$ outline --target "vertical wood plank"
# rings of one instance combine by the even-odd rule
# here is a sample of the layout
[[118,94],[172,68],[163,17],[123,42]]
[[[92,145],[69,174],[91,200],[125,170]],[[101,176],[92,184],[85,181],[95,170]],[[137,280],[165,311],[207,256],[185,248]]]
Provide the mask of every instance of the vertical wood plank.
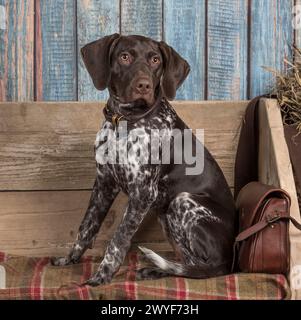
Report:
[[162,40],[162,0],[150,0],[146,1],[132,0],[121,0],[121,33],[125,35],[132,34],[137,34],[146,36],[158,40]]
[[207,86],[208,90],[208,99],[220,100],[221,99],[234,100],[246,98],[247,88],[247,21],[247,0],[208,0],[208,39],[208,77],[207,75],[208,82]]
[[188,61],[191,67],[190,74],[177,92],[176,99],[183,100],[200,100],[204,99],[205,79],[205,27],[205,1],[199,0],[177,0],[173,1],[164,1],[163,15],[164,19],[164,40],[171,46],[182,56]]
[[0,101],[20,101],[33,100],[33,68],[34,32],[34,0],[1,0],[0,3],[0,54]]
[[37,100],[55,101],[58,100],[77,100],[76,44],[76,32],[75,1],[71,0],[58,0],[54,1],[42,0],[37,0],[36,3],[36,43],[38,46],[36,49],[37,62],[36,87]]
[[5,101],[6,99],[6,85],[5,80],[6,82],[7,76],[5,67],[6,47],[7,39],[6,41],[7,31],[6,33],[8,21],[7,20],[7,14],[6,5],[5,7],[6,1],[4,0],[0,0],[0,101]]
[[[262,99],[260,104],[259,113],[259,180],[260,182],[280,187],[288,192],[291,198],[290,216],[300,222],[300,213],[292,166],[289,155],[289,151],[285,139],[285,135],[279,106],[276,100],[268,99]],[[291,295],[291,299],[301,299],[300,275],[301,267],[301,235],[299,230],[291,223],[289,227],[290,253],[290,271],[288,277],[290,283]]]
[[119,0],[77,0],[78,38],[78,99],[81,101],[85,101],[106,100],[108,96],[108,91],[106,90],[102,92],[98,91],[94,86],[80,56],[80,48],[86,44],[93,41],[110,34],[119,33],[120,29],[119,22]]
[[294,34],[294,44],[299,48],[301,48],[301,0],[295,0],[295,4],[293,17],[295,25]]
[[290,47],[293,43],[292,8],[294,4],[294,0],[252,0],[251,5],[250,52],[250,97],[252,97],[269,92],[274,83],[274,76],[270,73],[262,68],[262,66],[267,66],[280,71],[283,71],[285,67],[283,59],[290,57]]
[[34,76],[35,78],[34,99],[40,101],[38,100],[43,100],[43,80],[42,51],[42,44],[41,23],[41,13],[40,0],[35,0],[35,48],[34,53],[35,65]]

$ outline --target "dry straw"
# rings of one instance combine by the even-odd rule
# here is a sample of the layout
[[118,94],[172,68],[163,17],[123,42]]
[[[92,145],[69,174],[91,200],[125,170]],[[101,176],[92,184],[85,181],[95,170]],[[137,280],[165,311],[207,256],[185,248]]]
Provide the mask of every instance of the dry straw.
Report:
[[275,75],[276,79],[276,83],[272,91],[271,95],[277,98],[280,105],[281,110],[283,118],[283,123],[289,125],[295,125],[300,135],[301,132],[301,50],[293,45],[294,61],[295,62],[291,62],[286,59],[283,60],[287,65],[287,71],[283,73],[267,67],[264,68],[271,72]]

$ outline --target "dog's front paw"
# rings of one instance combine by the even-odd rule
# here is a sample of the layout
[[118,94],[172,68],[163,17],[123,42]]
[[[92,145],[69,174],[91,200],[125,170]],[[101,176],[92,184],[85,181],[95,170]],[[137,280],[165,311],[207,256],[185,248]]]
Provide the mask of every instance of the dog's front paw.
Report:
[[52,257],[50,260],[51,265],[56,266],[64,266],[75,263],[70,259],[70,257],[66,256],[68,257]]
[[111,276],[106,275],[101,272],[98,271],[89,279],[87,281],[83,283],[83,285],[87,285],[95,287],[96,286],[103,284],[107,284],[111,282],[112,278]]

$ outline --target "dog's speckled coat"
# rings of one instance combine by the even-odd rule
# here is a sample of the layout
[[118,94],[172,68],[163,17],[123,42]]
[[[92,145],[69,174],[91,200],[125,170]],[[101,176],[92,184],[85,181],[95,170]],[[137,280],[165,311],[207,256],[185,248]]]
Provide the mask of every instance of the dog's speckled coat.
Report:
[[[182,164],[174,164],[173,159],[174,150],[172,143],[170,149],[171,160],[169,164],[150,164],[150,155],[144,150],[150,150],[151,130],[156,129],[165,129],[164,139],[172,139],[172,130],[177,129],[183,132],[187,127],[164,97],[156,98],[158,104],[154,111],[130,125],[127,136],[118,137],[119,141],[124,141],[130,136],[131,130],[139,130],[139,139],[133,140],[127,139],[127,148],[132,151],[127,155],[127,164],[116,164],[104,163],[103,154],[100,150],[104,144],[112,145],[117,134],[117,128],[109,121],[105,121],[96,138],[95,145],[97,168],[97,174],[88,209],[80,226],[76,241],[69,255],[63,258],[53,259],[53,264],[58,265],[76,263],[87,249],[92,246],[95,237],[113,201],[121,189],[129,198],[128,204],[122,220],[107,247],[102,261],[97,272],[86,283],[90,285],[96,285],[110,282],[113,276],[119,269],[131,244],[131,240],[144,218],[151,208],[155,208],[160,222],[167,237],[173,246],[181,262],[174,262],[168,261],[146,248],[140,248],[157,267],[142,269],[137,276],[141,278],[163,276],[169,274],[191,277],[202,278],[224,274],[230,271],[232,256],[232,246],[234,238],[235,214],[234,204],[230,190],[219,167],[205,147],[204,152],[204,170],[201,174],[190,176],[185,174],[185,169],[192,165]],[[120,112],[121,104],[111,96],[106,106],[113,112]],[[146,38],[131,36],[126,38],[140,42],[140,50],[144,51],[143,44]],[[163,138],[158,134],[160,150],[159,155],[162,160],[162,144]],[[193,135],[193,145],[201,143]],[[108,130],[114,130],[114,136],[108,135]],[[117,159],[123,155],[117,153]],[[182,153],[184,150],[175,150]]]

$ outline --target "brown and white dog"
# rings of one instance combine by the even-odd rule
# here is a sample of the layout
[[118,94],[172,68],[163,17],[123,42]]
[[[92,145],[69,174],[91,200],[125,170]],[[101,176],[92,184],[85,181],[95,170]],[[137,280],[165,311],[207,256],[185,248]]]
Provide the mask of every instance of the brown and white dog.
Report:
[[[129,198],[127,207],[122,220],[107,247],[97,272],[85,284],[96,285],[110,282],[122,263],[131,244],[132,237],[151,208],[156,208],[158,218],[167,237],[181,261],[175,262],[166,260],[147,248],[141,248],[147,258],[154,262],[154,267],[138,270],[138,278],[153,278],[168,275],[203,278],[230,273],[232,258],[232,248],[235,232],[235,208],[232,196],[221,169],[206,148],[192,135],[193,152],[202,147],[205,167],[197,174],[187,174],[187,170],[192,167],[191,163],[178,163],[175,159],[176,155],[184,155],[183,145],[169,147],[170,162],[151,163],[151,154],[146,151],[152,150],[153,132],[157,133],[157,144],[159,148],[159,158],[162,159],[163,139],[176,140],[173,131],[182,132],[188,128],[178,116],[167,100],[175,99],[176,91],[188,75],[190,68],[187,62],[172,48],[164,42],[158,42],[142,36],[122,36],[114,34],[89,44],[82,48],[82,58],[97,90],[109,89],[110,96],[105,109],[106,120],[96,137],[95,148],[97,167],[97,174],[88,209],[80,226],[75,244],[67,257],[52,259],[53,265],[64,265],[78,262],[86,250],[91,246],[114,199],[121,190],[127,194]],[[112,146],[117,140],[129,150],[124,163],[112,163],[106,158],[108,151],[104,152],[104,146]],[[117,133],[121,122],[127,123],[127,134]],[[130,137],[134,130],[139,131],[139,139]],[[159,135],[158,131],[164,129],[165,135]],[[119,153],[116,158],[123,156]]]

